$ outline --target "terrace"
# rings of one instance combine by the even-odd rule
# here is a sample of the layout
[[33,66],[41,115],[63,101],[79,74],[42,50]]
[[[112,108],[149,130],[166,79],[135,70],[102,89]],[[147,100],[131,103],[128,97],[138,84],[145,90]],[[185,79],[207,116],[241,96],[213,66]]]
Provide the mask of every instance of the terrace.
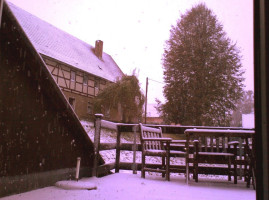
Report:
[[178,199],[185,200],[193,199],[208,200],[239,200],[237,199],[251,200],[255,200],[255,191],[251,188],[246,188],[244,181],[239,181],[237,185],[219,179],[207,178],[199,179],[198,183],[191,181],[187,186],[184,176],[171,176],[171,180],[169,182],[164,180],[161,176],[147,176],[145,180],[140,177],[140,173],[136,174],[125,173],[121,171],[121,172],[99,178],[93,177],[80,180],[78,182],[88,183],[92,183],[97,186],[97,190],[66,190],[52,186],[20,194],[2,198],[1,200],[31,200],[35,199],[44,200],[82,200],[92,199],[99,200],[123,199],[134,200],[138,200],[143,199],[152,200],[156,199],[161,200],[174,200]]
[[[125,196],[122,193],[118,195],[114,196],[107,193],[103,191],[109,189],[111,193],[115,192],[119,193],[119,190],[120,186],[117,186],[117,180],[126,185],[126,182],[123,181],[127,179],[129,180],[132,179],[128,177],[137,177],[142,185],[144,185],[144,183],[148,183],[148,180],[158,181],[159,178],[161,180],[158,182],[160,186],[153,189],[156,194],[160,194],[157,192],[166,186],[173,187],[169,185],[174,182],[174,179],[177,179],[176,186],[179,191],[181,191],[180,195],[175,193],[174,192],[175,196],[180,196],[184,195],[184,192],[194,194],[194,193],[198,194],[190,197],[189,195],[189,198],[193,197],[193,198],[198,196],[201,200],[201,196],[205,196],[205,198],[209,199],[213,196],[209,190],[210,194],[203,195],[199,195],[208,189],[207,188],[211,189],[214,188],[211,184],[211,181],[214,186],[218,185],[220,188],[224,188],[223,192],[217,191],[216,190],[216,194],[219,194],[217,198],[214,197],[214,199],[219,199],[223,197],[226,199],[232,199],[231,195],[228,194],[230,190],[236,189],[238,191],[237,188],[241,185],[244,192],[245,193],[246,191],[250,191],[253,196],[249,195],[245,198],[245,196],[239,192],[235,195],[234,193],[235,197],[236,198],[248,199],[248,197],[254,197],[254,192],[251,187],[250,189],[249,189],[245,187],[245,183],[240,180],[239,179],[239,184],[235,185],[225,180],[219,179],[215,182],[215,180],[212,182],[209,176],[201,179],[200,178],[198,183],[195,183],[192,179],[189,184],[190,185],[186,185],[184,181],[183,183],[184,177],[176,177],[172,177],[170,182],[165,181],[159,177],[151,176],[149,176],[145,179],[141,179],[139,175],[139,171],[138,170],[138,175],[134,174],[129,174],[126,176],[122,172],[122,170],[115,174],[111,175],[106,176],[103,178],[93,178],[87,179],[91,182],[97,181],[96,182],[96,183],[101,184],[96,191],[100,190],[106,194],[106,196],[102,196],[102,194],[96,194],[95,199],[99,199],[98,196],[102,199],[106,199],[121,198],[122,196],[122,200]],[[261,101],[262,97],[264,98],[267,94],[265,89],[261,90],[262,91],[259,90],[260,86],[259,83],[261,82],[263,87],[265,85],[265,81],[264,80],[267,74],[265,73],[258,74],[260,68],[261,69],[265,69],[265,64],[262,65],[262,67],[259,67],[260,62],[259,58],[262,57],[262,61],[266,59],[263,58],[263,54],[265,54],[265,50],[263,48],[262,51],[255,51],[255,54],[257,58],[255,62],[257,66],[256,70],[258,75],[256,77],[255,75],[257,85],[258,85],[256,89],[257,93],[255,95],[257,98],[257,119],[256,118],[257,124],[257,135],[259,136],[257,140],[258,144],[257,146],[259,149],[259,153],[262,153],[261,150],[264,150],[264,154],[263,158],[260,158],[258,162],[260,165],[258,171],[260,175],[259,177],[260,183],[261,192],[260,193],[260,197],[264,195],[264,199],[268,199],[266,195],[268,191],[266,189],[268,185],[265,181],[268,181],[267,165],[262,166],[261,163],[267,163],[267,150],[268,145],[266,145],[267,143],[267,129],[262,129],[264,125],[263,124],[267,125],[266,123],[266,119],[263,119],[265,115],[260,115],[265,113],[266,115],[267,106],[259,102],[266,102],[265,100]],[[72,198],[73,199],[83,199],[83,195],[82,195],[83,191],[79,191],[78,193],[69,193],[69,191],[61,190],[54,188],[52,190],[59,194],[60,195],[61,194],[64,199]],[[43,197],[46,199],[53,199],[53,197],[49,198],[49,195],[53,195],[52,192],[49,194],[43,195],[42,190],[37,190],[28,193],[26,194],[30,194],[29,198],[25,198],[28,199],[42,199]],[[105,169],[109,168],[115,169],[116,165],[118,163],[115,162],[113,163],[109,163],[107,166],[106,164],[97,168],[97,173],[100,168],[100,171],[105,168]],[[261,34],[259,29],[260,28],[257,24],[260,24],[258,19],[257,22],[255,30],[256,35],[255,39],[260,38],[260,35],[263,36],[264,32],[262,29]],[[128,162],[127,166],[133,170],[134,172],[137,171],[135,167],[139,167],[139,164],[129,164]],[[25,197],[24,194],[19,194],[21,195],[18,195],[7,197],[8,198],[22,199]],[[108,184],[111,184],[111,182],[116,183],[112,186],[106,186],[105,181],[101,183],[102,180],[108,180]],[[193,187],[197,186],[203,188],[203,189],[199,191],[197,190],[195,191],[190,188]],[[254,41],[258,41],[256,45],[257,46],[264,43],[264,41],[262,40],[256,40]],[[134,199],[138,199],[140,197],[138,192],[133,195]],[[123,161],[117,165],[119,168],[122,169],[124,165]],[[168,195],[166,197],[170,198],[169,197],[170,196],[165,193],[173,193],[173,191],[166,191],[162,194]],[[27,162],[20,162],[18,165],[17,169],[21,168],[22,167],[20,163],[24,163],[25,164]],[[142,191],[142,194],[149,193],[153,190],[149,190],[147,191]],[[91,195],[90,192],[96,192],[94,191],[86,191],[90,193],[85,193],[85,195]],[[34,61],[38,60],[41,67],[40,62],[38,59],[30,59],[28,60]],[[180,181],[182,178],[182,186],[184,183],[184,187],[181,187],[181,183]],[[37,66],[36,62],[35,64],[31,64],[31,66]],[[13,127],[15,125],[12,123],[9,124]],[[140,182],[135,182],[136,188],[138,183]],[[29,110],[33,110],[31,105]],[[74,116],[71,111],[70,116]],[[123,180],[119,177],[123,175]],[[150,182],[150,185],[154,186],[154,184]],[[189,188],[187,189],[191,191],[186,191],[185,188]],[[257,8],[259,4],[257,2],[256,6]],[[265,189],[261,188],[263,184]],[[52,115],[49,115],[54,117],[57,113],[55,115],[51,114]],[[137,191],[134,189],[132,189],[133,192]],[[102,145],[100,145],[100,149],[102,149]],[[61,199],[59,195],[57,199]],[[22,97],[18,95],[16,95],[20,98]],[[75,124],[76,123],[72,123],[71,126]],[[43,151],[47,150],[45,147]],[[160,200],[162,198],[161,194],[160,196]],[[205,184],[203,185],[202,186],[204,180]],[[260,52],[262,52],[262,55],[260,55]],[[42,124],[44,124],[44,121],[42,121]],[[40,124],[38,124],[34,127],[36,127]],[[147,188],[145,185],[143,188]],[[113,190],[113,187],[117,188]],[[259,192],[257,192],[257,195],[259,195]],[[66,195],[62,194],[66,192]],[[150,199],[150,196],[148,196],[148,199]],[[31,197],[32,193],[34,196]],[[57,196],[58,195],[54,193],[54,195],[56,195]],[[259,50],[259,47],[256,48]],[[172,200],[174,198],[172,197],[171,197]],[[49,87],[45,87],[43,88],[47,88]],[[11,108],[13,105],[9,107]],[[64,120],[65,122],[68,120]],[[56,143],[52,143],[53,145]],[[134,146],[136,145],[132,145],[130,146]],[[60,156],[62,157],[62,153]],[[126,193],[128,194],[128,190]],[[130,192],[130,194],[134,194],[132,193]],[[7,99],[9,98],[4,97]],[[82,179],[85,180],[86,182],[86,179]],[[50,188],[49,190],[46,191],[50,191]],[[166,129],[166,127],[163,128]],[[38,131],[35,132],[38,133]],[[82,196],[80,196],[81,193]],[[158,199],[158,197],[155,198]],[[39,87],[34,87],[37,88]],[[50,109],[53,110],[55,109]],[[12,115],[13,117],[13,112]],[[112,146],[114,145],[109,145]],[[130,147],[129,145],[128,148]],[[258,160],[258,155],[257,158]],[[46,168],[49,169],[51,168]],[[215,184],[218,183],[220,184]],[[46,187],[45,190],[47,189]]]
[[[193,163],[190,164],[190,178],[188,182],[186,180],[186,165],[185,158],[171,158],[171,165],[173,168],[170,181],[165,180],[160,173],[148,172],[145,179],[141,178],[141,147],[139,133],[139,128],[137,124],[128,124],[114,123],[107,121],[101,119],[101,115],[96,115],[95,127],[92,123],[83,121],[81,122],[89,136],[94,143],[95,149],[95,155],[102,155],[100,156],[95,156],[94,165],[91,178],[83,178],[76,182],[70,180],[66,181],[68,187],[64,189],[55,186],[47,187],[20,194],[8,196],[0,199],[7,200],[20,199],[24,200],[39,199],[120,199],[204,199],[210,200],[217,199],[223,199],[227,200],[238,199],[255,200],[256,194],[253,185],[248,188],[244,179],[244,165],[238,162],[238,183],[234,185],[233,180],[228,182],[228,177],[225,170],[222,166],[218,166],[212,170],[208,170],[208,166],[202,166],[202,175],[199,174],[199,180],[197,183],[193,178]],[[228,127],[205,127],[183,126],[175,126],[161,125],[165,137],[170,137],[177,140],[186,140],[185,130],[197,129],[202,128],[206,130],[211,129],[226,130]],[[150,162],[153,167],[157,168],[161,167],[160,160],[153,158],[148,158],[146,162]],[[240,143],[238,149],[238,159],[244,158],[244,148],[242,144],[243,141],[237,138]],[[185,145],[170,147],[175,150],[184,150]],[[98,189],[88,190],[86,189],[88,184],[94,185]],[[229,127],[230,130],[245,131],[241,129]]]
[[[117,124],[102,120],[100,114],[96,116],[95,128],[92,123],[85,122],[81,122],[92,141],[94,141],[96,155],[100,155],[103,157],[96,156],[94,161],[95,165],[92,173],[93,177],[80,179],[78,182],[70,181],[66,181],[68,187],[64,189],[54,186],[2,198],[7,200],[18,199],[47,199],[125,199],[179,199],[205,199],[209,200],[218,199],[239,199],[254,200],[256,195],[252,185],[248,188],[244,179],[244,173],[243,166],[238,166],[238,183],[235,184],[227,178],[226,172],[223,168],[218,166],[213,172],[206,170],[207,166],[203,167],[203,174],[199,176],[199,182],[195,182],[192,174],[193,168],[191,163],[190,169],[191,175],[187,184],[185,176],[186,164],[184,158],[171,158],[172,165],[176,170],[171,172],[171,180],[167,181],[158,173],[151,172],[147,173],[145,179],[141,178],[141,149],[138,126],[135,124]],[[168,126],[162,126],[165,137],[170,137],[174,139],[185,139],[184,130],[192,128],[210,128],[213,130],[214,127],[194,127]],[[160,159],[149,158],[147,161],[157,168],[160,167]],[[238,158],[242,158],[243,153],[242,142],[238,150],[239,154]],[[84,189],[90,184],[97,187],[97,189],[91,190]],[[171,147],[176,150],[184,148],[184,146]],[[218,130],[223,130],[228,129],[219,127]],[[232,130],[237,129],[229,127]],[[73,190],[79,188],[81,190]]]

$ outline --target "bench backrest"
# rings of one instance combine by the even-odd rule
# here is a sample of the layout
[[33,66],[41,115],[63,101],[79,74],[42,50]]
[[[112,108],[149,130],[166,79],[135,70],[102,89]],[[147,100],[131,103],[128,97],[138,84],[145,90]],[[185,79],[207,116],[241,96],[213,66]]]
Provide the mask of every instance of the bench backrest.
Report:
[[241,143],[246,143],[251,144],[252,142],[252,136],[253,136],[255,132],[254,131],[234,130],[225,130],[203,129],[186,129],[185,132],[188,144],[189,145],[191,145],[192,141],[197,140],[199,140],[199,151],[214,152],[227,152],[228,147],[228,143],[231,141],[238,141]]
[[142,148],[144,150],[154,149],[155,150],[162,150],[163,148],[163,146],[161,142],[159,141],[146,141],[143,139],[154,138],[162,138],[162,129],[160,128],[154,128],[143,126],[140,122],[139,127],[140,125],[140,136]]
[[228,136],[198,136],[192,138],[195,139],[199,140],[199,151],[212,152],[226,152],[226,151],[228,147],[228,142],[232,141],[230,140],[232,139]]

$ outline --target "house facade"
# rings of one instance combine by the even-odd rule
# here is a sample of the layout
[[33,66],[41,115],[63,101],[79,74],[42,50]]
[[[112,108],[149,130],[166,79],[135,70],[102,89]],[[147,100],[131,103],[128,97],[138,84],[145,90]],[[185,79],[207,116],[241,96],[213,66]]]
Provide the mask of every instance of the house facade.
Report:
[[[48,23],[25,11],[10,3],[8,3],[11,9],[25,33],[28,37],[40,55],[55,80],[68,101],[73,108],[79,119],[91,119],[93,116],[93,106],[92,102],[94,97],[108,85],[123,77],[123,73],[111,56],[103,51],[103,41],[99,40],[96,41],[95,46],[92,46],[77,38],[55,27]],[[107,118],[107,119],[115,121],[120,121],[121,115],[116,111],[111,111]]]
[[97,95],[101,91],[109,84],[112,82],[93,75],[81,70],[75,68],[52,58],[42,55],[42,57],[53,77],[56,82],[61,89],[66,98],[80,119],[92,119],[93,115],[94,115],[93,110],[93,97]]

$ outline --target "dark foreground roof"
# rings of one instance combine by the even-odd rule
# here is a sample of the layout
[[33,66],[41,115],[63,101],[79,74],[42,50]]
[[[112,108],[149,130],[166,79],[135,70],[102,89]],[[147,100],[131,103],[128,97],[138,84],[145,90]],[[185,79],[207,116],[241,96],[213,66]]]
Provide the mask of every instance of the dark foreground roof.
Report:
[[111,81],[115,81],[118,77],[122,77],[123,73],[122,72],[111,56],[103,52],[102,60],[98,59],[94,52],[94,47],[61,30],[44,21],[33,15],[19,8],[13,4],[8,2],[8,4],[13,13],[26,34],[31,41],[35,48],[39,53],[55,59],[79,69],[80,69],[89,73],[108,80]]
[[[14,193],[23,192],[36,188],[51,185],[60,180],[72,178],[74,175],[75,164],[79,156],[81,159],[81,169],[84,172],[80,176],[90,176],[94,164],[94,146],[70,105],[55,81],[40,55],[30,41],[4,0],[1,16],[0,41],[0,131],[0,186],[0,197]],[[102,157],[99,163],[103,163]]]

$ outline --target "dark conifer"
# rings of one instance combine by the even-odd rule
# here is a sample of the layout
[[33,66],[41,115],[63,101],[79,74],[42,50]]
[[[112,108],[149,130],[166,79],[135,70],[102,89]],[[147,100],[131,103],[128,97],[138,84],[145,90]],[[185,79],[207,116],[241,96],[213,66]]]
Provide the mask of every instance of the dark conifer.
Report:
[[236,45],[227,36],[223,29],[222,25],[212,11],[203,4],[198,4],[181,16],[176,25],[171,27],[170,34],[170,39],[166,41],[166,44],[163,56],[164,78],[166,84],[164,88],[164,95],[166,99],[166,104],[159,105],[159,109],[162,113],[166,121],[187,125],[205,125],[224,126],[229,125],[231,111],[235,109],[236,102],[241,98],[243,90],[243,73],[240,52]]

